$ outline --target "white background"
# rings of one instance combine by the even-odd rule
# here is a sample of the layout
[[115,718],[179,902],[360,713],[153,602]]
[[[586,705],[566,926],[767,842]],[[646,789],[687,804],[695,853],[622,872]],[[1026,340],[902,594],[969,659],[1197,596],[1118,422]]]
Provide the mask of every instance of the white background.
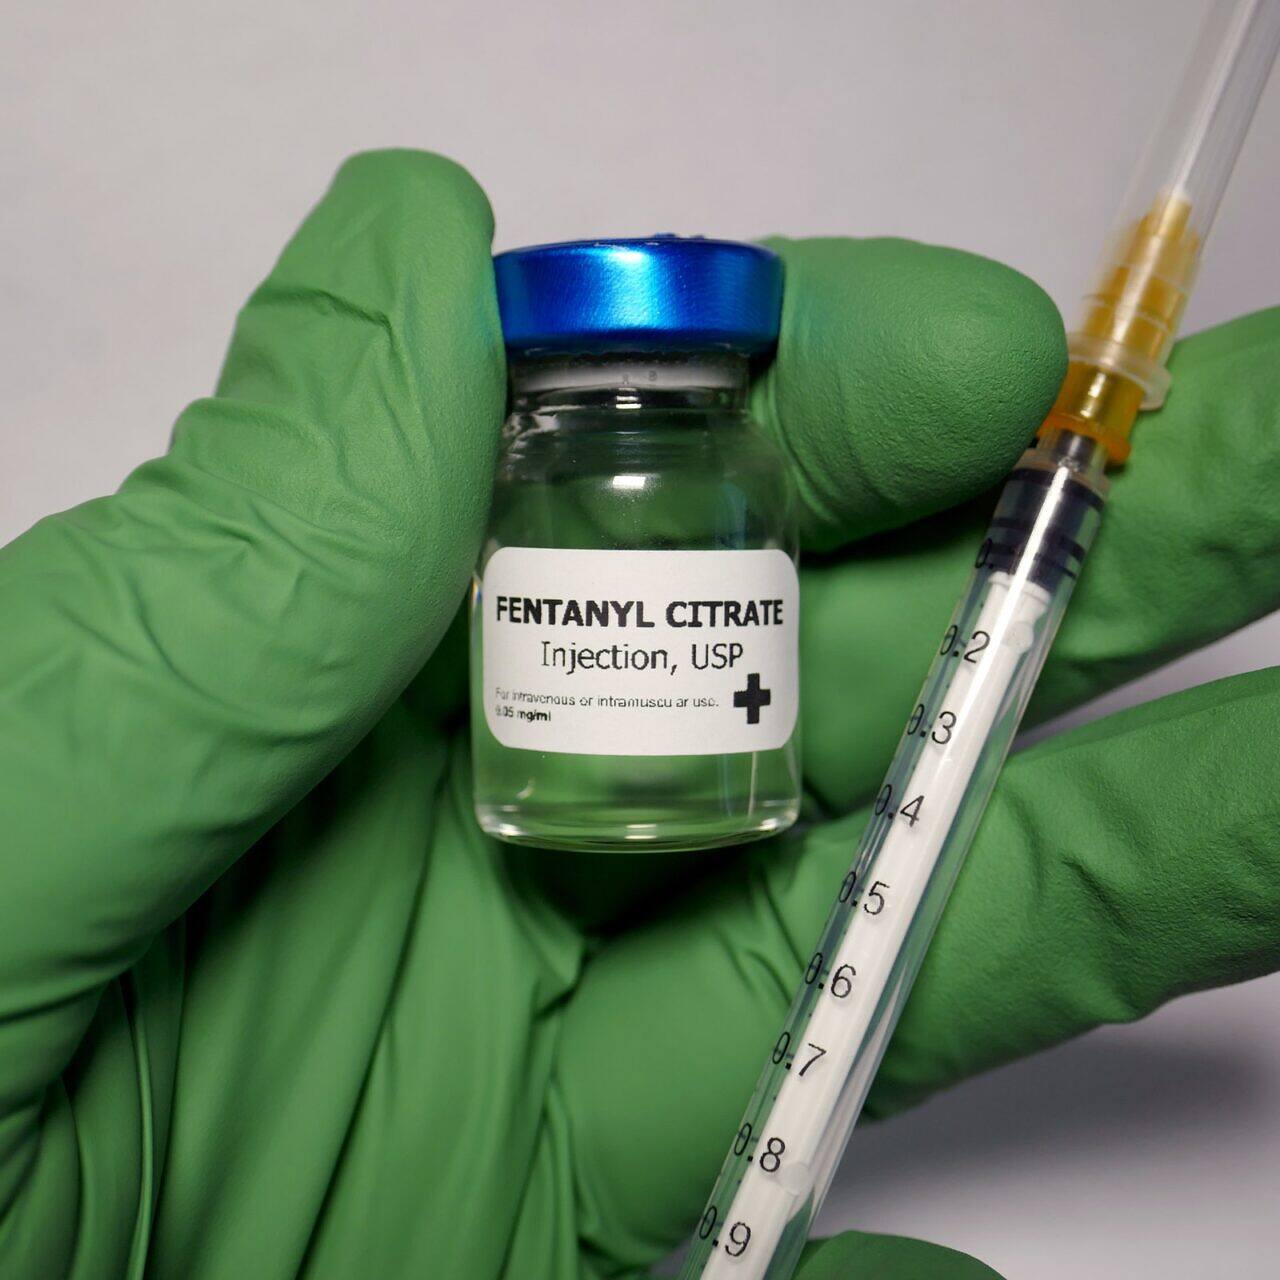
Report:
[[[394,143],[443,150],[471,166],[494,200],[500,247],[572,236],[682,231],[746,237],[768,232],[914,235],[998,256],[1036,277],[1070,313],[1135,155],[1197,28],[1199,4],[1102,0],[809,3],[726,2],[401,4],[226,0],[217,5],[71,2],[12,6],[0,34],[0,541],[46,512],[111,489],[134,463],[163,448],[173,416],[212,384],[236,310],[347,152]],[[1013,1277],[1274,1276],[1280,1256],[1280,980],[1184,999],[1137,1027],[1106,1031],[968,1084],[893,1122],[860,1132],[821,1223],[829,1231],[852,1225],[920,1235],[973,1251]],[[1192,330],[1280,299],[1280,260],[1270,240],[1280,214],[1280,81],[1270,87],[1228,198],[1186,326]],[[1280,629],[1274,618],[1103,701],[1110,706],[1274,660]]]

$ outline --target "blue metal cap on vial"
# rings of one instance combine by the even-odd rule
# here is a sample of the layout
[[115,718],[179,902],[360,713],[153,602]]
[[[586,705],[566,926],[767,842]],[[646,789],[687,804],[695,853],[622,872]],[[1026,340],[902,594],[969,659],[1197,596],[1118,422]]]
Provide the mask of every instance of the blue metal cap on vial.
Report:
[[718,348],[753,354],[772,347],[777,341],[782,295],[782,262],[773,252],[747,243],[661,235],[644,238],[578,241],[521,248],[497,255],[494,261],[499,306],[506,346],[516,353],[681,350]]

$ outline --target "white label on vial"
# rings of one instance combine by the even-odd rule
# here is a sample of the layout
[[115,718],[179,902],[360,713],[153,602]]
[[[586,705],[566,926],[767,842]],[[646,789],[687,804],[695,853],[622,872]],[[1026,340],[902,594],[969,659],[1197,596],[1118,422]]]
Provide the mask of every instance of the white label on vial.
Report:
[[760,751],[782,747],[793,733],[798,709],[798,577],[790,556],[779,550],[695,551],[612,551],[506,547],[493,554],[485,568],[477,605],[482,611],[483,698],[488,726],[504,747],[590,755],[702,755]]

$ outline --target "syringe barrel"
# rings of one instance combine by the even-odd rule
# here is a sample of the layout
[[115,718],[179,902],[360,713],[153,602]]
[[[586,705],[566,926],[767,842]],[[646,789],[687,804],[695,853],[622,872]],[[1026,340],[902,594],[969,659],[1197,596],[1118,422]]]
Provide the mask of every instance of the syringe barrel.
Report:
[[1280,43],[1280,0],[1238,0],[1214,5],[1179,91],[1178,107],[1139,171],[1078,326],[1068,337],[1069,365],[1058,399],[1005,488],[968,586],[926,679],[848,874],[835,890],[837,898],[698,1227],[681,1280],[789,1280],[865,1100],[1043,666],[1102,512],[1106,461],[1123,461],[1138,408],[1158,405],[1168,384],[1164,367],[1213,217]]
[[848,1141],[1016,732],[1100,519],[1105,490],[1103,446],[1091,439],[1063,432],[1027,451],[1006,484],[967,589],[943,637],[846,878],[831,888],[837,898],[698,1227],[681,1276],[686,1280],[783,1280],[790,1276]]

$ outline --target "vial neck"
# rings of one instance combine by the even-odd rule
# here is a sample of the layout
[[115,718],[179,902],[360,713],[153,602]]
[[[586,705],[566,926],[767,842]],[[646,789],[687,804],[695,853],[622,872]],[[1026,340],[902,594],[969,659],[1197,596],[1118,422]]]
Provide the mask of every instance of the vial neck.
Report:
[[730,352],[642,353],[631,355],[561,356],[519,360],[511,365],[511,405],[517,413],[535,414],[583,409],[736,411],[745,408],[749,363],[745,355]]

